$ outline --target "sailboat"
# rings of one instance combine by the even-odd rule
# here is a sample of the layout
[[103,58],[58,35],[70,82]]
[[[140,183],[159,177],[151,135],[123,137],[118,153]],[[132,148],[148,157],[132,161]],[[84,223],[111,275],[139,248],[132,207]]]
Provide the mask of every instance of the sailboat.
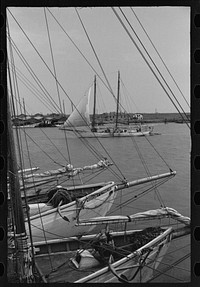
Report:
[[[86,174],[93,173],[97,170],[102,170],[101,171],[105,170],[113,164],[105,158],[94,164],[81,167],[74,167],[70,164],[68,164],[64,167],[53,170],[48,170],[43,172],[37,173],[33,172],[36,170],[39,170],[39,167],[34,167],[18,171],[19,182],[20,184],[21,197],[23,198],[25,197],[24,190],[26,191],[26,197],[29,198],[29,202],[37,201],[47,197],[47,193],[51,191],[51,193],[56,191],[57,186],[63,187],[68,190],[78,193],[82,190],[82,195],[90,193],[90,190],[94,191],[106,185],[106,182],[92,183],[86,184],[80,183],[75,186],[71,186],[70,183],[65,183],[73,178],[82,174]],[[10,187],[9,180],[7,186],[9,193]]]
[[133,127],[127,127],[123,128],[119,126],[119,119],[118,121],[119,113],[119,106],[120,84],[120,73],[118,70],[118,85],[116,115],[115,123],[111,128],[111,126],[106,128],[102,127],[101,128],[96,126],[95,121],[96,99],[96,75],[94,81],[94,102],[93,109],[92,122],[90,122],[89,110],[89,106],[91,95],[91,88],[89,89],[88,94],[84,96],[76,108],[71,114],[64,124],[58,129],[64,130],[71,131],[75,133],[78,137],[89,138],[99,138],[122,137],[142,136],[153,135],[153,126],[146,125],[139,123]]
[[[174,209],[165,207],[160,209],[148,211],[127,216],[110,216],[93,218],[77,224],[87,226],[95,224],[106,225],[104,230],[96,234],[86,235],[79,238],[75,237],[45,242],[36,243],[35,247],[37,251],[35,256],[41,275],[49,274],[48,278],[46,282],[51,283],[57,282],[84,283],[138,283],[147,282],[152,278],[155,271],[165,256],[170,245],[173,240],[178,239],[190,233],[190,218],[183,216]],[[149,221],[159,220],[159,225],[150,226],[141,230],[129,230],[127,224],[131,222],[140,223],[145,221]],[[46,262],[49,255],[49,248],[53,254],[52,257],[52,262],[57,259],[62,250],[64,258],[60,260],[60,266],[58,265],[55,272],[51,272],[51,266]],[[174,228],[169,226],[162,227],[161,220],[165,218],[170,218],[175,220],[177,225],[182,223],[182,227]],[[111,224],[115,226],[117,231],[112,231],[108,228]],[[119,227],[125,225],[120,232]],[[59,254],[56,253],[59,249]]]

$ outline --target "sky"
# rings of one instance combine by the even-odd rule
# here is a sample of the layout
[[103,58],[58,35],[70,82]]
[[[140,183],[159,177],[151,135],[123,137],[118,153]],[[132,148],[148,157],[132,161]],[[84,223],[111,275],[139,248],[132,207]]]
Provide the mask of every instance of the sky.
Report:
[[[94,77],[97,73],[97,109],[99,113],[115,111],[116,105],[112,95],[105,86],[106,82],[104,74],[117,97],[117,75],[120,70],[120,102],[126,112],[152,113],[177,112],[168,95],[173,99],[174,95],[185,112],[189,112],[190,98],[190,7],[180,7],[131,7],[121,7],[129,22],[131,28],[124,19],[118,7],[114,9],[120,16],[129,31],[129,36],[110,7],[97,7],[76,9],[72,7],[68,8],[46,8],[10,7],[7,13],[9,32],[15,47],[12,51],[17,74],[17,79],[19,94],[24,100],[28,114],[58,112],[59,102],[67,114],[71,113],[72,108],[69,98],[76,106],[93,83]],[[16,52],[16,47],[34,72],[46,93],[55,101],[53,105],[46,101],[44,93],[27,70],[25,66]],[[157,68],[151,62],[151,70],[134,44],[133,39],[147,58],[144,46]],[[174,79],[176,84],[172,79],[137,20],[135,14],[147,33]],[[81,20],[92,44],[91,46],[82,25]],[[54,75],[54,66],[57,78],[57,84]],[[92,100],[89,108],[92,114]],[[76,46],[73,45],[68,36],[72,39]],[[152,68],[159,79],[152,73]],[[8,52],[10,56],[10,49],[8,44]],[[55,21],[54,16],[62,27]],[[142,42],[143,48],[137,38]],[[49,44],[48,31],[50,39]]]

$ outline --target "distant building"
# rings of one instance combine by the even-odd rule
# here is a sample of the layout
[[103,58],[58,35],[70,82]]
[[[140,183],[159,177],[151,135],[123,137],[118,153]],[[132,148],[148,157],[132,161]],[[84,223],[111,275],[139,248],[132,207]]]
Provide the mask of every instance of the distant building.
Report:
[[[183,113],[182,116],[178,113],[145,113],[141,114],[137,113],[130,113],[128,114],[119,112],[118,117],[118,122],[121,123],[128,124],[132,122],[141,122],[139,121],[148,122],[176,122],[180,123],[186,121],[190,121],[190,113],[186,113],[187,119]],[[33,115],[29,115],[21,114],[17,116],[12,118],[13,125],[25,125],[41,123],[51,124],[55,125],[56,124],[63,124],[70,115],[58,114],[53,113],[47,115],[43,115],[40,113]],[[116,119],[116,112],[107,112],[100,114],[96,114],[95,123],[100,125],[106,123],[115,123]],[[89,116],[92,122],[92,115]]]

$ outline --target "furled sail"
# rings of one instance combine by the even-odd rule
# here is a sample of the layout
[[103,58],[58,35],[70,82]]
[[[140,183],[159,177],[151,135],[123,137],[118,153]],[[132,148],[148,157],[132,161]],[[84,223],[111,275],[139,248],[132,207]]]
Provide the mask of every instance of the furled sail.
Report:
[[[54,170],[49,170],[42,173],[37,173],[23,174],[23,182],[21,178],[20,181],[20,189],[23,189],[23,183],[25,184],[27,189],[38,185],[47,183],[56,179],[60,176],[65,175],[69,177],[67,178],[71,178],[81,173],[89,172],[95,170],[108,168],[108,167],[113,164],[105,157],[98,162],[94,164],[81,167],[75,167],[71,164],[67,164],[66,167],[61,168]],[[8,183],[8,187],[9,189],[9,185]]]
[[129,222],[135,222],[141,220],[160,219],[166,217],[170,217],[186,225],[190,225],[190,218],[182,215],[179,213],[174,209],[169,207],[164,207],[166,208],[162,208],[154,210],[149,210],[144,212],[140,212],[132,215],[126,216],[122,215],[118,216],[109,216],[101,217],[91,218],[88,220],[82,220],[76,225],[92,225],[112,223]]
[[85,95],[71,114],[64,124],[64,127],[79,127],[86,126],[90,125],[89,108],[90,96],[91,88],[90,88],[87,95]]

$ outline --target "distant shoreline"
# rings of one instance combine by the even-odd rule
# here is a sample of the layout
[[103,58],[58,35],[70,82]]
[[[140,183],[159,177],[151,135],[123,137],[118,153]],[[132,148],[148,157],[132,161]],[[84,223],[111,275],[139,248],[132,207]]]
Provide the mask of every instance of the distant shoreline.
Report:
[[[124,112],[119,115],[118,123],[125,124],[133,124],[142,123],[146,124],[165,123],[171,123],[169,122],[177,123],[181,123],[190,122],[190,113],[183,114],[175,113],[140,113],[143,117],[142,121],[138,121],[133,118],[134,113],[125,114]],[[26,115],[22,114],[12,119],[13,125],[34,124],[40,123],[51,124],[63,124],[69,115],[59,114],[50,114],[44,115],[38,113],[34,115]],[[106,113],[98,114],[97,113],[95,121],[97,125],[107,124],[111,124],[115,123],[115,112],[110,113]],[[92,120],[92,115],[90,115],[90,116]]]

